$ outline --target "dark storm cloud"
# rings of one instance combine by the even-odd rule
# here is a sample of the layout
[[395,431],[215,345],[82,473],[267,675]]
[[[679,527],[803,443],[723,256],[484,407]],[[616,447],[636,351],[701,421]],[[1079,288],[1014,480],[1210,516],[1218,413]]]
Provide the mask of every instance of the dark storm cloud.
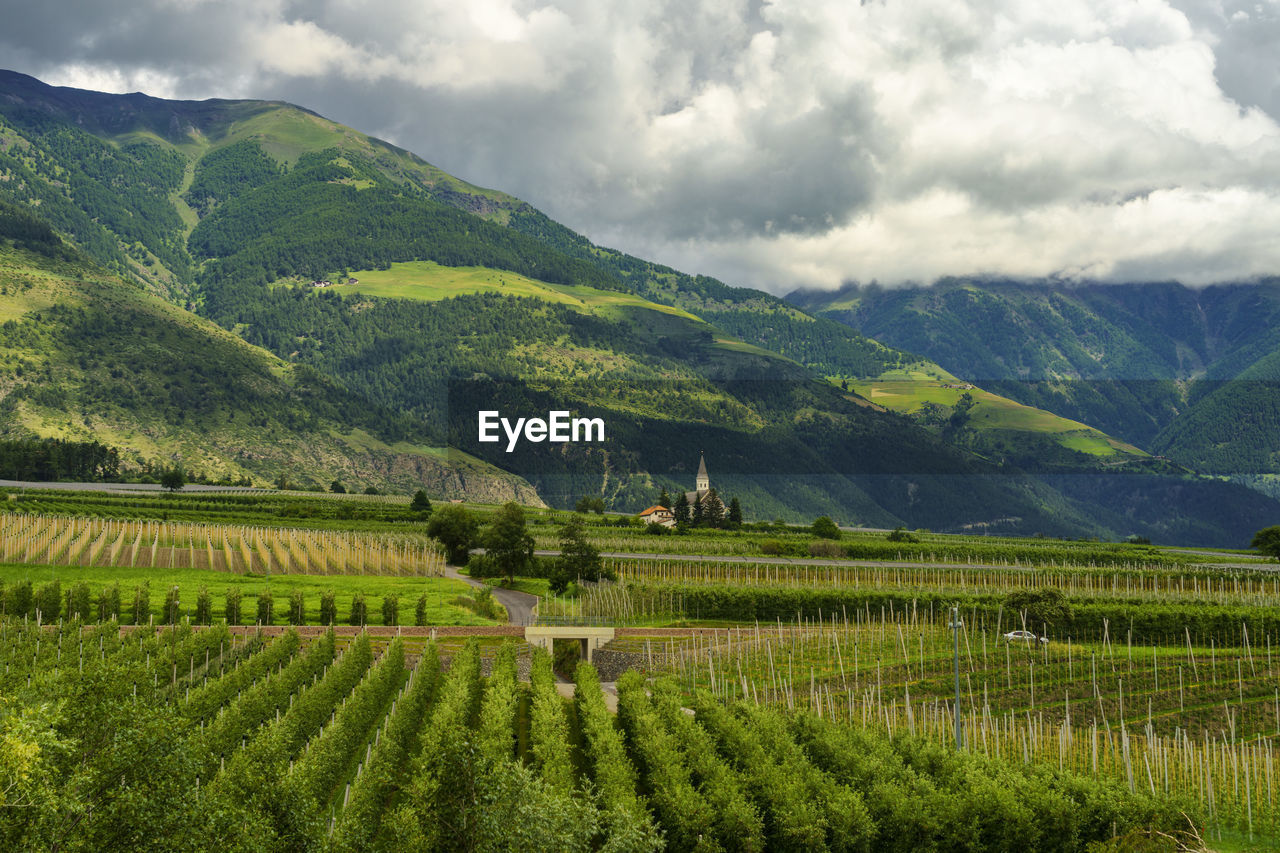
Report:
[[263,97],[289,100],[402,145],[469,181],[513,192],[595,239],[689,268],[775,289],[875,278],[885,282],[971,272],[1121,276],[1161,273],[1197,282],[1280,270],[1280,248],[1260,236],[1280,225],[1277,45],[1280,29],[1275,6],[1233,2],[1068,0],[1048,5],[1015,0],[851,4],[842,0],[628,4],[619,0],[415,0],[411,2],[192,0],[0,5],[0,64],[63,84],[176,97]]

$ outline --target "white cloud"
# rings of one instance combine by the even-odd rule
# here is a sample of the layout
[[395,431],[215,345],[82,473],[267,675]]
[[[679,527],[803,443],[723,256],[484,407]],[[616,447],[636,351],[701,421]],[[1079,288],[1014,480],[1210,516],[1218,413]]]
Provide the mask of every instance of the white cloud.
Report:
[[0,14],[18,24],[0,35],[0,62],[68,85],[186,97],[249,96],[288,99],[398,142],[468,180],[512,191],[601,242],[733,281],[782,291],[798,285],[833,286],[850,279],[890,282],[972,273],[1179,278],[1197,283],[1280,271],[1273,235],[1280,220],[1280,69],[1280,6],[1239,0],[971,0],[872,1],[804,0],[625,3],[620,0],[393,0],[153,1],[152,5],[103,0],[75,9],[55,1],[10,17],[1,0]]

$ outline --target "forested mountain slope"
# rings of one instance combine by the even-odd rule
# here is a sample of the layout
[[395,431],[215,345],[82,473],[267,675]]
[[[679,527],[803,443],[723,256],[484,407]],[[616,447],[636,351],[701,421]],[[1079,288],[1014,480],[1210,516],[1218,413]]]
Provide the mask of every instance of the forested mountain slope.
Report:
[[[155,455],[186,456],[182,428],[197,411],[201,431],[252,408],[259,427],[235,432],[248,471],[295,465],[284,429],[348,448],[303,459],[316,480],[348,469],[354,448],[434,460],[456,485],[490,463],[523,478],[548,502],[565,506],[596,493],[619,509],[649,504],[658,486],[686,489],[698,451],[708,451],[721,492],[738,495],[753,517],[811,518],[820,513],[863,524],[1121,536],[1138,531],[1234,543],[1255,520],[1246,512],[1207,527],[1195,514],[1208,493],[1230,508],[1242,498],[1213,484],[1167,477],[1145,479],[1140,500],[1163,509],[1158,515],[1126,500],[1094,501],[1032,474],[1111,471],[1118,453],[1125,466],[1142,455],[1080,424],[1080,434],[1048,440],[1013,420],[979,440],[984,416],[953,428],[867,400],[850,380],[938,366],[757,291],[736,288],[599,247],[510,196],[470,185],[393,146],[286,103],[241,101],[184,102],[57,89],[9,72],[0,74],[0,196],[40,215],[127,288],[130,280],[222,326],[218,340],[256,344],[273,354],[266,372],[285,383],[277,403],[228,399],[209,407],[198,368],[210,370],[225,356],[195,338],[175,345],[201,354],[155,361],[160,394],[147,398]],[[475,440],[478,406],[531,416],[556,407],[604,417],[611,433],[605,446],[526,444],[513,453]],[[83,424],[87,390],[46,402],[43,418],[18,421],[14,433],[55,436],[58,417],[79,433],[139,443],[120,412]],[[49,336],[37,346],[77,367],[60,385],[89,389],[97,363],[70,355],[84,345]],[[45,314],[24,305],[14,311],[24,325],[43,322]],[[149,297],[179,325],[197,320]],[[207,443],[225,460],[232,444]],[[1118,484],[1108,473],[1095,486]]]
[[430,438],[415,420],[345,391],[308,366],[288,364],[237,337],[106,272],[62,241],[45,222],[22,208],[0,201],[0,421],[5,437],[41,436],[104,443],[121,451],[124,470],[180,464],[191,474],[268,484],[283,473],[294,482],[322,486],[339,477],[351,484],[407,487],[427,483],[443,494],[472,494],[537,500],[531,488],[519,479],[459,455],[451,465],[421,445]]
[[1017,400],[1092,424],[1114,435],[1198,469],[1233,474],[1280,472],[1280,433],[1275,428],[1280,402],[1280,283],[1274,280],[1194,289],[1177,284],[1089,285],[956,279],[940,281],[934,287],[893,289],[849,287],[836,293],[798,292],[787,297],[793,304],[844,323],[894,345],[922,353],[952,371]]

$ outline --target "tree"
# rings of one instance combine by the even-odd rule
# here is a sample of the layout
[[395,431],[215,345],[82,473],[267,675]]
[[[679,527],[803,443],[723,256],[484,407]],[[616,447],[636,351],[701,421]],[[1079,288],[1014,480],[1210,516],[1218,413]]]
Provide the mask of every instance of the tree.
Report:
[[668,508],[671,508],[671,499],[665,487],[663,487],[658,498],[658,505]]
[[482,580],[487,577],[492,577],[501,574],[492,556],[486,552],[478,554],[471,555],[466,564],[470,577],[476,580]]
[[149,581],[144,581],[143,583],[135,587],[134,599],[131,608],[132,623],[136,625],[150,624],[150,602]]
[[289,622],[293,625],[302,625],[306,624],[306,618],[305,597],[302,589],[295,589],[290,593],[289,612]]
[[364,494],[367,495],[376,496],[381,494],[379,490],[375,486],[371,485],[364,490]]
[[598,514],[603,514],[605,507],[604,499],[596,495],[592,497],[583,497],[578,500],[575,505],[575,511],[581,513],[594,512]]
[[275,488],[282,491],[291,489],[292,485],[286,473],[281,471],[274,484]]
[[674,520],[678,526],[685,527],[689,525],[691,521],[690,505],[686,494],[681,493],[677,499],[673,510]]
[[175,492],[182,489],[186,482],[186,476],[181,466],[176,466],[163,472],[160,479],[160,485],[171,492]]
[[335,624],[337,619],[336,596],[336,591],[331,588],[321,592],[319,615],[319,620],[321,625],[331,626]]
[[212,623],[212,597],[206,586],[201,586],[198,591],[197,595],[196,604],[195,623],[201,625],[208,625]]
[[363,593],[357,592],[353,596],[349,618],[349,624],[353,626],[364,626],[367,622],[367,603]]
[[742,509],[738,498],[736,496],[731,498],[728,509],[727,516],[727,522],[729,527],[733,529],[737,529],[741,527],[743,523]]
[[1055,588],[1016,590],[1006,596],[1004,606],[1025,618],[1025,624],[1028,630],[1043,632],[1046,626],[1065,624],[1071,617],[1071,609],[1070,604],[1063,592]]
[[724,522],[725,507],[714,487],[708,491],[702,502],[704,522],[707,526],[718,528],[723,526]]
[[164,607],[163,620],[166,624],[172,625],[176,625],[180,618],[181,613],[180,594],[180,588],[176,585],[172,585],[166,594],[166,599]]
[[347,490],[344,484],[339,480],[335,480],[331,483],[330,492],[336,494],[345,494]]
[[1251,542],[1251,547],[1272,558],[1280,559],[1280,524],[1261,529],[1256,533]]
[[811,526],[811,533],[816,537],[835,540],[840,538],[841,532],[836,524],[830,517],[824,516],[820,516],[814,520]]
[[596,582],[601,577],[602,565],[598,550],[585,539],[585,521],[581,515],[575,515],[559,531],[561,553],[551,577],[551,590],[558,594],[563,592],[570,580],[579,579]]
[[690,526],[695,527],[701,527],[705,522],[705,503],[704,499],[695,498],[691,505]]
[[466,564],[469,550],[474,546],[477,538],[478,524],[474,516],[462,506],[454,504],[448,504],[433,513],[428,523],[427,530],[428,535],[438,540],[446,548],[448,561],[453,564],[461,566]]
[[414,494],[410,504],[411,511],[423,515],[431,514],[432,506],[425,490],[419,489]]
[[918,538],[908,531],[901,525],[886,535],[887,541],[895,542],[914,543],[919,541]]
[[498,572],[513,580],[515,575],[521,572],[533,561],[534,539],[527,531],[524,508],[516,502],[508,502],[496,514],[485,532],[484,545],[487,554],[493,561]]
[[950,437],[967,426],[971,416],[971,410],[976,403],[971,393],[965,392],[956,403],[944,429],[944,434]]
[[228,588],[225,597],[224,617],[228,625],[238,625],[241,621],[241,610],[242,594],[240,588]]
[[268,625],[272,624],[274,613],[274,605],[273,594],[269,588],[259,593],[257,600],[257,623],[261,625]]

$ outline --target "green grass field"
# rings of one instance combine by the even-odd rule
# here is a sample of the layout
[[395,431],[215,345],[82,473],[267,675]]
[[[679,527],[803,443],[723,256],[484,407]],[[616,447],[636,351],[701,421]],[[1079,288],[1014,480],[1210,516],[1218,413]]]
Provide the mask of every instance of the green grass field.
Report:
[[512,272],[481,267],[447,267],[428,261],[392,263],[389,269],[356,271],[350,274],[359,283],[337,285],[339,292],[357,292],[376,297],[434,301],[461,295],[491,292],[520,297],[533,297],[552,303],[563,304],[581,312],[608,315],[621,309],[648,309],[701,323],[698,318],[680,309],[647,301],[633,294],[578,286],[557,285],[540,281]]
[[121,588],[122,608],[126,610],[137,586],[149,581],[152,614],[159,620],[169,587],[178,585],[183,614],[194,610],[198,589],[206,586],[212,596],[214,620],[220,621],[225,611],[226,592],[235,588],[241,591],[242,624],[255,624],[258,596],[269,588],[273,601],[273,624],[287,624],[290,593],[300,588],[304,593],[309,624],[318,624],[320,596],[327,589],[335,590],[339,622],[346,623],[354,593],[364,593],[368,610],[368,625],[382,625],[382,599],[389,594],[399,596],[400,624],[413,624],[416,602],[422,594],[428,595],[427,625],[488,625],[501,623],[481,617],[463,606],[451,603],[456,597],[469,595],[470,587],[460,581],[444,578],[383,577],[365,575],[325,576],[288,574],[268,577],[201,570],[170,569],[153,571],[112,568],[0,564],[0,579],[6,587],[29,579],[36,587],[59,579],[63,596],[73,583],[87,582],[95,600],[103,588],[115,582]]
[[952,409],[966,392],[976,400],[970,414],[970,426],[977,429],[1018,431],[1057,435],[1059,443],[1066,448],[1096,456],[1105,457],[1127,454],[1146,456],[1144,452],[1133,446],[1108,436],[1089,426],[991,393],[954,378],[918,371],[894,371],[876,379],[849,381],[849,387],[872,402],[891,410],[908,414],[919,414],[928,403]]

